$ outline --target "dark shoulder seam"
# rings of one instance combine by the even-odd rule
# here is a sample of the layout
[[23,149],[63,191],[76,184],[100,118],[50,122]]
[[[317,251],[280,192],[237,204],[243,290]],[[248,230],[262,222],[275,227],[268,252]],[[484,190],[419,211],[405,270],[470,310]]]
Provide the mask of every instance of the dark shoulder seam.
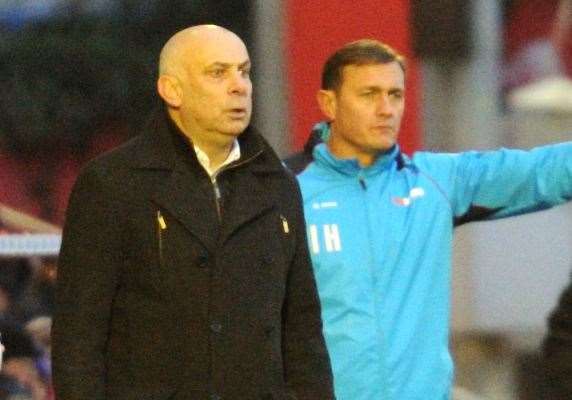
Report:
[[309,164],[313,161],[312,155],[305,152],[301,152],[293,155],[287,158],[283,162],[284,164],[291,173],[295,175],[298,175],[306,169]]

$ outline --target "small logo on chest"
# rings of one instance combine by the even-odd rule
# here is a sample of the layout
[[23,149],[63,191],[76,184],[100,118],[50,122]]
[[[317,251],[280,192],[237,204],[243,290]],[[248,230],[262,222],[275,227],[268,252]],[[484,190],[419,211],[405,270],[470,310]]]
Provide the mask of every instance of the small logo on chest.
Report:
[[326,201],[322,202],[317,202],[312,204],[312,209],[316,210],[325,209],[337,208],[338,207],[338,203],[335,201]]
[[425,196],[425,192],[423,188],[419,187],[415,187],[410,190],[409,195],[410,196],[404,197],[400,197],[396,196],[392,197],[392,201],[395,205],[403,207],[407,207],[411,205],[415,199],[417,199]]

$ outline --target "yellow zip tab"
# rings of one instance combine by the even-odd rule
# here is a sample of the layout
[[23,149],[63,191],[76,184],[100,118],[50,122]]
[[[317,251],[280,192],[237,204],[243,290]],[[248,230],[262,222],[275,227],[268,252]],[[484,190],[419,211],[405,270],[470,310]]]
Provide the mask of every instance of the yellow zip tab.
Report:
[[160,211],[157,211],[157,220],[159,225],[162,230],[164,230],[167,228],[167,224],[166,224],[165,220]]
[[288,222],[285,217],[281,215],[280,218],[281,218],[283,227],[284,233],[288,234],[289,232],[289,227]]

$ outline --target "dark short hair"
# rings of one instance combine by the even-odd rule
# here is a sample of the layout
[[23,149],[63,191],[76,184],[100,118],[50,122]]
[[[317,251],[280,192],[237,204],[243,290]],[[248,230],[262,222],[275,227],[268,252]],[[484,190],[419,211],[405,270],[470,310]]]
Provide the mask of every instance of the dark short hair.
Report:
[[393,62],[397,62],[405,74],[406,68],[405,57],[389,46],[377,40],[369,39],[362,39],[357,41],[351,42],[345,45],[330,56],[324,65],[322,72],[322,77],[321,88],[325,90],[337,90],[340,86],[342,82],[342,75],[344,66],[353,65],[386,64]]

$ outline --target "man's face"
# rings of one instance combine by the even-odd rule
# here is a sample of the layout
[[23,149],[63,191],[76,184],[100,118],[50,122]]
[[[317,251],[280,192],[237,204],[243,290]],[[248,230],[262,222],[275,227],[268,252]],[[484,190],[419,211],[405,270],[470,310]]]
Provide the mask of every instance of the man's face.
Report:
[[223,33],[219,35],[209,36],[186,52],[182,64],[183,68],[180,79],[180,88],[182,92],[182,99],[179,111],[185,129],[197,137],[213,140],[212,135],[237,136],[249,125],[252,108],[252,84],[250,78],[250,62],[247,50],[243,42],[236,36],[227,33]]
[[385,64],[350,65],[343,68],[341,87],[334,91],[324,91],[322,109],[331,120],[331,137],[329,143],[330,148],[334,154],[342,158],[357,158],[362,165],[369,165],[374,162],[379,154],[389,149],[396,143],[404,110],[404,73],[397,61]]

